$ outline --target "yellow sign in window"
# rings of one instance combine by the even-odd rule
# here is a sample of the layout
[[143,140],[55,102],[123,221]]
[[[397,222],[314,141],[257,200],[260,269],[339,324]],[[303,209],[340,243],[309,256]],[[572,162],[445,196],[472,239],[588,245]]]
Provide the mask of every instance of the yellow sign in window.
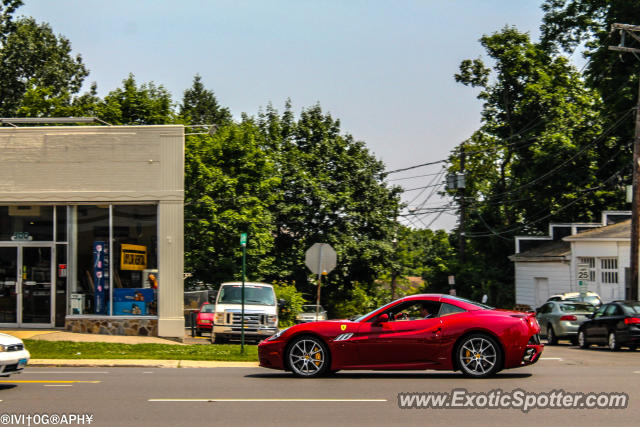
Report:
[[140,271],[146,269],[147,265],[147,247],[141,245],[121,244],[121,270],[135,270]]

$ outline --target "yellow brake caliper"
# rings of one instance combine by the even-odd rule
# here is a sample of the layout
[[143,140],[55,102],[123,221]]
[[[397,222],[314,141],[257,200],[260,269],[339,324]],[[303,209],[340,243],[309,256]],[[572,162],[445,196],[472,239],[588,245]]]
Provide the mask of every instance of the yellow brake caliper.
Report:
[[322,361],[322,357],[319,351],[320,349],[316,347],[312,350],[315,352],[314,358],[316,359],[314,362],[316,366],[320,366],[320,365]]

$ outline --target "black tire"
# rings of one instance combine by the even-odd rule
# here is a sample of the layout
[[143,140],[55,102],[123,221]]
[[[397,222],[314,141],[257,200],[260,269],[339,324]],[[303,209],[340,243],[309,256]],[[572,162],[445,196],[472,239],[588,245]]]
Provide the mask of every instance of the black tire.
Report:
[[575,346],[579,345],[577,337],[572,337],[570,340],[572,345]]
[[587,349],[591,346],[590,345],[586,340],[586,335],[583,329],[579,330],[577,341],[578,341],[578,345],[583,349]]
[[202,337],[202,330],[200,328],[196,328],[196,336],[200,337],[201,335]]
[[607,346],[611,351],[618,351],[620,348],[620,344],[617,335],[614,331],[610,331],[608,335]]
[[629,345],[628,347],[630,351],[636,351],[637,347],[636,345]]
[[550,325],[548,325],[547,330],[547,343],[550,345],[557,345],[558,341],[558,339],[556,335],[555,334],[553,327]]
[[478,333],[465,336],[460,342],[455,353],[456,360],[455,362],[465,376],[473,378],[484,378],[495,375],[502,367],[503,355],[501,347],[495,339],[485,334]]
[[313,336],[301,336],[293,339],[289,344],[285,352],[285,361],[288,369],[295,375],[302,378],[316,378],[327,374],[330,370],[330,356],[328,348],[321,339]]

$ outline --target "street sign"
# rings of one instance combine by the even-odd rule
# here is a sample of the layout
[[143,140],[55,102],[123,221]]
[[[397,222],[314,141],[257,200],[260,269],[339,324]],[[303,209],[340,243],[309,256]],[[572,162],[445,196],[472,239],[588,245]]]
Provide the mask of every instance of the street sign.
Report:
[[590,267],[588,263],[578,263],[577,266],[577,273],[576,277],[578,281],[578,289],[580,293],[580,296],[585,297],[587,293],[587,282],[590,278],[589,267]]
[[455,285],[455,276],[451,275],[449,276],[448,277],[448,283],[450,286]]
[[323,243],[315,243],[306,251],[305,258],[305,265],[315,274],[325,274],[330,272],[336,267],[337,255],[334,249],[329,244]]
[[246,246],[247,242],[247,233],[241,233],[240,238],[240,242],[241,246]]

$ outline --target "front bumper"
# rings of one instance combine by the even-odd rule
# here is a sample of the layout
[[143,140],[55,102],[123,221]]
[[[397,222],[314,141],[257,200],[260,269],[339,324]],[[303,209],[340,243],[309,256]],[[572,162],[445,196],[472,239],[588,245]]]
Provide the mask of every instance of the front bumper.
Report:
[[212,325],[211,323],[197,323],[197,328],[201,329],[202,330],[211,330],[213,326]]
[[28,362],[30,358],[30,353],[26,350],[19,350],[21,351],[0,352],[0,376],[9,376],[7,375],[18,373],[22,371]]
[[[255,327],[249,328],[245,327],[244,332],[245,337],[266,338],[278,332],[278,327],[269,327],[265,326],[256,328]],[[242,333],[242,329],[240,326],[224,325],[215,325],[214,323],[213,330],[214,335],[228,337],[240,337]]]
[[258,346],[258,353],[260,365],[262,367],[276,369],[285,369],[283,355],[284,353],[285,343],[281,341],[263,341]]

